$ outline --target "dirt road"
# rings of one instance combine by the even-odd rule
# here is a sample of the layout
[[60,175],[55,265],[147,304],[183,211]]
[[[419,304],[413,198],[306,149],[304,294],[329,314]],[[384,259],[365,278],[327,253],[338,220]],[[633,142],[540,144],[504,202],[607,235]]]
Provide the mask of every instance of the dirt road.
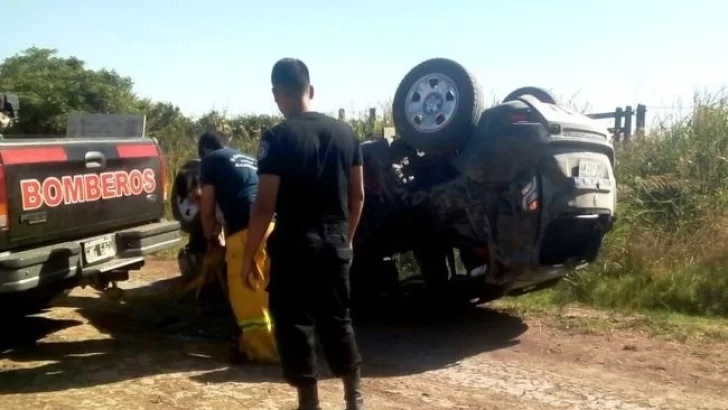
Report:
[[[728,409],[728,356],[724,345],[687,345],[656,340],[637,333],[575,334],[546,326],[538,320],[520,318],[480,307],[446,322],[443,318],[417,323],[402,321],[357,327],[365,361],[365,391],[370,409],[633,409]],[[210,329],[227,328],[207,320],[192,329],[207,329],[206,337],[194,337],[179,322],[176,326],[170,318],[190,318],[192,313],[166,302],[149,300],[124,305],[99,297],[90,289],[74,291],[71,296],[46,313],[0,330],[0,410],[125,409],[216,409],[295,409],[295,393],[281,382],[277,366],[226,366],[226,334],[212,334]],[[156,262],[124,287],[137,287],[175,274],[172,262]],[[324,366],[321,393],[325,409],[342,409],[340,384],[329,377]]]

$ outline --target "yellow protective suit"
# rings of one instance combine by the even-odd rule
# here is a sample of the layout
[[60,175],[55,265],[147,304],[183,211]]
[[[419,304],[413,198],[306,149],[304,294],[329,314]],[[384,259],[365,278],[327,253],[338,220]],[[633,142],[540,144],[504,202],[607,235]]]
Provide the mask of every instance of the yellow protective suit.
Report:
[[[278,363],[278,353],[273,331],[273,323],[268,308],[268,294],[265,288],[269,278],[269,260],[265,246],[268,237],[275,225],[271,224],[254,257],[254,268],[260,270],[263,274],[265,283],[259,284],[258,289],[253,290],[244,285],[244,279],[242,275],[243,252],[247,238],[247,229],[225,238],[226,251],[228,295],[231,306],[241,331],[238,348],[250,361],[266,363]],[[215,261],[211,260],[211,266],[220,266],[214,265]],[[215,259],[213,255],[211,259]]]

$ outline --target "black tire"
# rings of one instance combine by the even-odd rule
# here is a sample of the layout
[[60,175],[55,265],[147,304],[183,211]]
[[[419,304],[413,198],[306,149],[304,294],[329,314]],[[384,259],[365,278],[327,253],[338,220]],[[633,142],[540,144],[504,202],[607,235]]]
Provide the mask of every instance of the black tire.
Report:
[[538,87],[528,86],[526,87],[522,87],[513,91],[504,98],[503,103],[507,102],[512,101],[516,99],[525,95],[530,95],[534,97],[543,103],[547,103],[551,104],[558,105],[558,101],[551,93],[544,89]]
[[[396,90],[392,108],[394,121],[397,133],[405,142],[414,148],[429,153],[441,153],[454,151],[461,146],[463,142],[469,138],[475,128],[483,110],[482,89],[474,77],[461,65],[453,60],[442,58],[434,58],[423,62],[416,66],[406,74]],[[408,119],[407,108],[407,95],[414,84],[424,77],[438,75],[447,77],[453,82],[457,90],[457,106],[454,113],[446,124],[432,132],[418,130]],[[412,98],[426,98],[418,93]]]
[[180,208],[178,200],[186,197],[187,187],[187,179],[191,177],[196,179],[198,177],[200,160],[194,159],[184,164],[180,170],[176,174],[173,185],[171,194],[172,208],[172,212],[174,219],[180,222],[182,231],[189,234],[193,232],[197,226],[201,225],[200,217],[198,212],[194,212],[194,214],[184,213]]

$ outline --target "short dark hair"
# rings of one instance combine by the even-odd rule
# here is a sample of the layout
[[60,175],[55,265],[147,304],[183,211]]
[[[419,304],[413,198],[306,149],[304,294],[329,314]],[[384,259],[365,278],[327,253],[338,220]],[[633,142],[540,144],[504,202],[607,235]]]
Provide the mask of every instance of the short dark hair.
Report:
[[215,131],[209,131],[204,133],[199,137],[198,144],[198,154],[201,158],[203,155],[205,150],[213,151],[221,149],[225,147],[225,139],[222,135]]
[[310,84],[310,79],[308,67],[301,60],[294,58],[283,58],[276,62],[273,67],[271,75],[271,82],[274,88],[289,94],[303,94],[308,88]]

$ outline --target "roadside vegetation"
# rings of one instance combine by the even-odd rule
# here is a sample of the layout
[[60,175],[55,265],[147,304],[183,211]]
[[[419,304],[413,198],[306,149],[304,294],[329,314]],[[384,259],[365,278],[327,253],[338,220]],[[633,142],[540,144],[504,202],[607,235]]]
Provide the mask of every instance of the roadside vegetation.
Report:
[[728,94],[696,95],[692,114],[667,124],[643,137],[633,138],[630,142],[617,145],[618,215],[619,219],[615,229],[608,237],[599,260],[583,272],[574,273],[555,290],[547,293],[550,301],[562,304],[576,302],[600,307],[630,310],[665,311],[689,315],[728,316],[728,183]]
[[[728,95],[722,91],[714,95],[696,96],[692,114],[674,121],[629,142],[617,144],[618,223],[607,239],[598,262],[584,271],[572,274],[555,289],[502,303],[526,306],[561,306],[574,303],[631,312],[659,312],[672,315],[697,315],[709,317],[728,317],[728,186],[725,181],[728,176]],[[205,130],[222,129],[232,135],[232,145],[250,154],[255,152],[261,131],[279,121],[278,117],[229,115],[222,112],[212,111],[198,118],[188,118],[172,103],[150,101],[134,94],[132,80],[111,70],[89,70],[80,59],[60,57],[54,50],[31,48],[0,62],[0,90],[18,93],[21,99],[21,121],[6,135],[63,135],[65,131],[65,115],[72,111],[111,113],[144,113],[147,117],[147,133],[160,141],[172,172],[196,154],[195,137]],[[364,113],[353,113],[352,124],[362,137],[392,122],[387,115],[371,123],[364,120]]]

